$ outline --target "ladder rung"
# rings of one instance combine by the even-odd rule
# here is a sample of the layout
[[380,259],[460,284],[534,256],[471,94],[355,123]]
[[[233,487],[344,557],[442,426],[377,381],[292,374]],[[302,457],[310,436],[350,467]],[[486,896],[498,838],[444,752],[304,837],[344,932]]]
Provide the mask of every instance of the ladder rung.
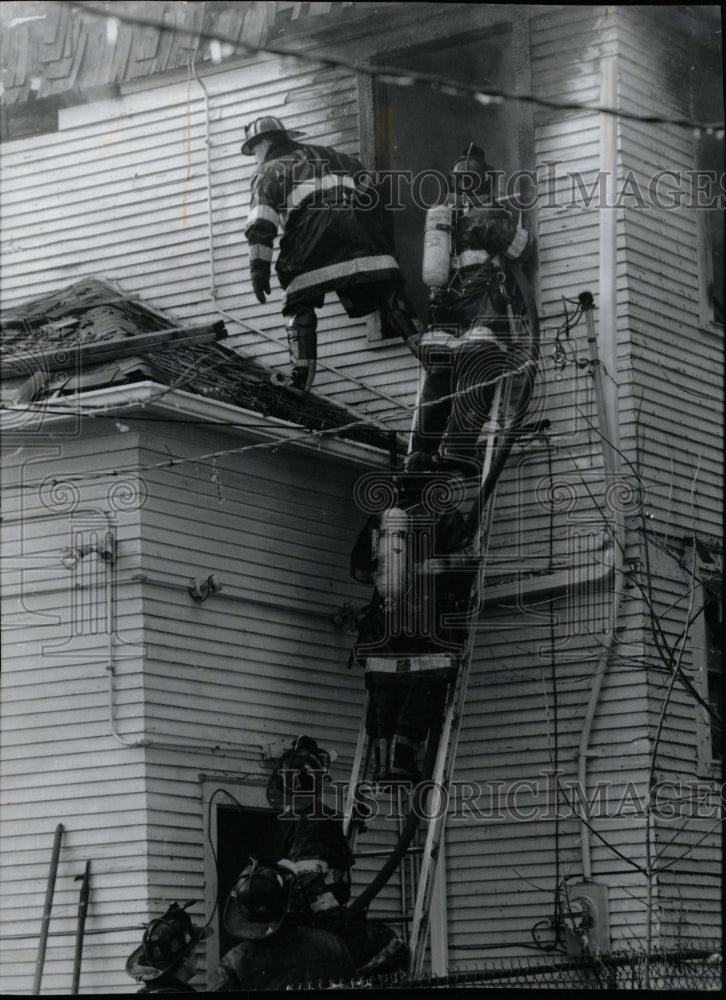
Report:
[[417,653],[407,656],[403,655],[395,656],[370,656],[365,658],[366,671],[382,673],[415,673],[419,671],[425,671],[443,669],[453,669],[458,666],[459,656],[453,653]]
[[[380,857],[389,856],[392,852],[390,848],[386,849],[377,849],[359,852],[354,852],[353,856],[357,860],[358,858],[375,857]],[[410,854],[421,854],[424,848],[423,845],[417,845],[408,848],[403,856]]]

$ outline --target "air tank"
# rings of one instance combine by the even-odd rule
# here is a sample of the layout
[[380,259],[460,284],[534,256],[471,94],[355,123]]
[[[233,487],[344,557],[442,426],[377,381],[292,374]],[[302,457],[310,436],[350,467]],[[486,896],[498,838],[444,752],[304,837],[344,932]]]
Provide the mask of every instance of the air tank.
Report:
[[450,267],[452,223],[452,211],[449,205],[441,205],[430,208],[426,213],[422,271],[422,277],[425,284],[431,289],[444,288],[448,284]]
[[405,593],[406,588],[410,519],[406,512],[400,508],[394,507],[383,512],[380,516],[380,526],[377,533],[377,569],[375,575],[376,588],[381,596],[390,601],[399,601]]

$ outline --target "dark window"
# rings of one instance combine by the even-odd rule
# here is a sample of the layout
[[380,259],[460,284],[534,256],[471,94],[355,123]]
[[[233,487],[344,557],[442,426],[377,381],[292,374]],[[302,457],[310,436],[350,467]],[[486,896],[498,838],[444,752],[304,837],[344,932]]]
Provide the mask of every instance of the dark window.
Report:
[[[706,188],[713,197],[714,208],[698,207],[701,218],[701,286],[703,319],[724,325],[724,214],[725,152],[723,132],[703,130],[700,134],[696,152],[696,166],[701,171],[708,171],[715,182]],[[724,104],[721,35],[720,26],[716,20],[698,39],[691,52],[691,89],[694,117],[701,122],[719,123],[724,121]]]
[[[703,276],[707,301],[708,318],[723,325],[724,321],[724,212],[722,203],[721,206],[703,210],[705,218],[703,228],[705,272]],[[699,156],[699,169],[714,174],[717,180],[713,188],[715,197],[722,201],[724,172],[726,165],[724,159],[724,140],[713,134],[703,136],[700,141]]]
[[[719,718],[723,718],[723,611],[721,582],[704,584],[704,610],[706,647],[705,656],[707,695],[710,706]],[[710,716],[711,756],[714,761],[721,761],[723,756],[723,738],[722,729],[717,720]]]
[[0,108],[0,141],[6,142],[41,134],[51,133],[58,131],[58,110],[63,106],[60,98],[56,96],[39,100],[32,100],[20,102]]
[[[375,166],[380,171],[392,170],[409,171],[421,178],[420,193],[426,204],[436,204],[439,185],[432,172],[447,177],[451,166],[471,140],[483,148],[491,165],[508,175],[519,166],[517,113],[514,101],[484,105],[471,98],[450,95],[423,85],[404,86],[392,85],[377,80],[374,89]],[[471,36],[429,46],[381,56],[380,62],[388,66],[438,75],[487,88],[514,89],[514,71],[510,29],[506,26],[475,37]],[[422,252],[426,209],[414,204],[411,184],[400,183],[402,210],[387,212],[400,265],[406,279],[406,289],[419,317],[425,321],[427,314],[428,292],[421,279]]]
[[217,806],[217,835],[218,911],[216,918],[218,922],[220,957],[238,942],[225,929],[222,920],[225,902],[228,894],[241,871],[254,857],[262,863],[273,863],[282,856],[279,827],[276,814],[272,809],[239,809],[223,806]]

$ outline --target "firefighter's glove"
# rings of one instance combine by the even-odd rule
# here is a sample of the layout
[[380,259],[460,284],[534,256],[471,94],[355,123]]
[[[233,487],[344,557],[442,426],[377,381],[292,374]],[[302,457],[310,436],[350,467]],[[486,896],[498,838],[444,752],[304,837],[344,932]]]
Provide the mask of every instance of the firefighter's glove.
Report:
[[255,261],[250,269],[252,285],[258,302],[262,303],[266,303],[266,294],[271,294],[270,281],[270,263],[266,261]]

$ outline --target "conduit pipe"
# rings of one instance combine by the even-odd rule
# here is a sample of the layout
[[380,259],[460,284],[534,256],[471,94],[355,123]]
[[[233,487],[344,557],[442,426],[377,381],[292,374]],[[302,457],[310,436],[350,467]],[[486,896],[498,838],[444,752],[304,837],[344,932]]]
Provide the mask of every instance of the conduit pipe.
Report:
[[[585,311],[588,341],[602,449],[605,481],[616,482],[621,474],[619,455],[619,416],[617,374],[617,212],[613,204],[617,164],[617,120],[615,116],[601,115],[600,169],[605,173],[605,204],[599,207],[599,290],[600,305],[599,328],[610,382],[606,389],[594,325],[592,295]],[[586,796],[587,766],[592,731],[603,682],[617,641],[617,628],[624,589],[625,530],[623,511],[616,498],[613,507],[614,572],[610,626],[593,678],[590,696],[583,721],[577,756],[577,774],[579,786]],[[602,56],[601,61],[601,106],[615,108],[617,104],[617,60],[615,56]],[[581,824],[580,841],[582,870],[584,881],[592,878],[590,830],[583,820]]]
[[[613,505],[615,525],[612,530],[614,541],[613,550],[614,570],[610,625],[606,635],[604,645],[593,676],[591,690],[582,726],[577,757],[577,770],[578,786],[586,797],[587,762],[590,751],[590,741],[601,690],[617,638],[616,633],[624,589],[624,551],[625,541],[624,516],[616,500]],[[599,362],[591,305],[585,312],[588,334],[588,342],[598,415],[598,423],[602,440],[602,445],[605,482],[614,482],[620,471],[617,452],[611,445],[612,440],[610,423],[606,409],[601,366]],[[583,879],[589,881],[591,877],[590,829],[583,820],[581,824],[580,841]]]
[[111,588],[111,573],[106,573],[106,591],[108,631],[105,669],[108,674],[108,707],[110,731],[114,739],[122,746],[129,748],[146,748],[168,750],[206,756],[243,758],[249,760],[262,760],[263,745],[222,743],[212,746],[203,743],[195,744],[188,738],[184,742],[162,741],[143,737],[138,740],[127,740],[119,732],[115,720],[113,683],[115,674],[114,653],[114,638],[115,624]]

